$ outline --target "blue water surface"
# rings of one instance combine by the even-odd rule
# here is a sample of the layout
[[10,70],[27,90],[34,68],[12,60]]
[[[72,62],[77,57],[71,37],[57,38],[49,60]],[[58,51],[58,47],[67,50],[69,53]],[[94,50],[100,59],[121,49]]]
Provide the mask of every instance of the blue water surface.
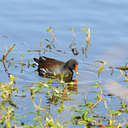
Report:
[[[64,51],[67,53],[49,52],[44,55],[51,57],[64,61],[66,61],[71,58],[76,58],[79,63],[78,90],[77,94],[70,96],[75,100],[71,101],[66,101],[64,104],[64,112],[60,114],[56,114],[57,112],[55,106],[51,104],[51,113],[56,120],[63,122],[70,119],[72,114],[70,112],[70,106],[78,104],[83,104],[85,96],[90,95],[95,96],[95,93],[89,93],[91,92],[90,88],[93,83],[99,80],[105,81],[107,79],[117,79],[118,73],[116,73],[111,78],[110,73],[112,71],[105,71],[109,74],[104,75],[98,79],[97,74],[97,69],[95,61],[98,60],[104,60],[110,64],[117,66],[122,65],[127,62],[128,56],[127,57],[128,41],[128,14],[127,16],[128,8],[128,0],[82,0],[63,0],[49,0],[45,1],[41,0],[1,0],[0,3],[0,59],[8,47],[12,46],[15,41],[16,45],[13,51],[8,55],[8,59],[13,57],[15,62],[19,62],[21,58],[21,54],[24,54],[23,61],[25,64],[29,59],[32,64],[34,59],[32,58],[40,56],[35,52],[27,52],[30,50],[38,49],[41,41],[43,41],[43,48],[46,42],[45,38],[46,39],[51,39],[51,34],[46,32],[46,29],[51,26],[54,30],[54,32],[56,39],[54,43],[57,49]],[[24,67],[24,71],[22,74],[20,71],[20,65],[17,69],[13,66],[9,68],[9,72],[18,77],[16,87],[23,89],[24,85],[33,84],[39,81],[44,79],[39,77],[34,68],[29,68]],[[75,42],[76,44],[75,46],[80,52],[82,47],[86,45],[85,41],[86,35],[81,29],[86,27],[87,24],[90,29],[91,35],[90,50],[87,51],[87,57],[84,57],[81,52],[79,56],[74,56],[70,50],[69,46],[72,42],[73,38],[71,30],[73,27],[75,32],[76,38]],[[18,113],[33,111],[34,109],[30,100],[27,92],[28,97],[24,99],[20,100],[17,97],[16,102],[19,104],[21,104],[19,109],[15,111],[19,112]],[[8,79],[8,75],[5,72],[2,63],[0,63],[0,81],[5,83]],[[33,118],[30,114],[29,118],[22,120],[30,124]],[[37,100],[37,102],[39,97],[43,97],[45,95],[40,94]],[[71,123],[69,123],[69,127],[73,127]],[[115,104],[119,103],[115,99]],[[101,109],[103,113],[105,111]]]

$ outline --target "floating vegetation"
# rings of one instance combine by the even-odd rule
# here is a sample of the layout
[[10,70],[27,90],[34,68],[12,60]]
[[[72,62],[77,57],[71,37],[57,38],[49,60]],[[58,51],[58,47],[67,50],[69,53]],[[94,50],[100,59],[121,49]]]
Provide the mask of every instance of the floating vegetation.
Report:
[[98,69],[98,78],[100,76],[101,72],[102,72],[104,67],[104,66],[108,63],[102,60],[97,60],[95,61],[100,63],[100,65]]
[[43,42],[41,40],[40,45],[38,50],[28,50],[28,52],[38,52],[40,57],[41,55],[41,49]]
[[85,39],[86,45],[84,43],[84,48],[82,45],[80,50],[80,46],[79,48],[77,47],[76,46],[77,42],[76,44],[76,34],[74,28],[71,29],[72,35],[73,37],[72,42],[69,46],[69,47],[71,50],[74,56],[75,55],[79,55],[79,51],[81,50],[83,55],[86,57],[87,57],[87,50],[91,49],[90,48],[90,28],[88,26],[88,24],[86,27],[81,30],[85,33],[86,37]]
[[[3,55],[0,61],[3,67],[4,71],[0,72],[7,74],[8,81],[4,82],[0,82],[0,127],[3,128],[57,128],[68,128],[68,126],[75,127],[82,127],[89,128],[93,127],[118,128],[128,127],[128,119],[127,121],[128,113],[128,104],[122,102],[121,98],[122,96],[126,97],[128,94],[127,88],[122,88],[122,85],[114,81],[110,81],[108,80],[105,84],[103,80],[99,80],[104,72],[106,72],[106,69],[110,71],[111,76],[115,73],[115,69],[118,73],[117,79],[123,78],[122,82],[128,82],[127,71],[128,70],[127,63],[123,66],[114,66],[108,62],[104,60],[96,60],[91,67],[95,66],[97,79],[89,85],[93,85],[90,88],[94,91],[83,99],[83,92],[81,96],[79,89],[82,87],[78,85],[79,80],[77,78],[70,82],[64,82],[62,76],[61,80],[53,78],[45,78],[40,81],[35,82],[31,81],[21,86],[22,82],[20,84],[20,78],[26,69],[30,68],[34,71],[35,64],[31,63],[32,58],[26,62],[23,58],[27,55],[23,53],[20,54],[19,61],[16,61],[15,58],[9,58],[9,53],[10,55],[14,48],[16,49],[16,42],[10,46]],[[86,42],[81,46],[78,44],[76,39],[77,35],[73,27],[71,31],[73,38],[71,43],[68,48],[70,49],[70,53],[78,57],[87,57],[88,50],[90,49],[90,29],[87,24],[87,26],[81,30],[85,33],[84,41]],[[54,50],[60,54],[63,53],[68,54],[61,49],[57,49],[55,43],[56,39],[55,34],[55,30],[53,27],[49,27],[46,32],[51,35],[51,39],[45,39],[41,41],[37,49],[32,50],[28,50],[28,52],[34,52],[41,56],[41,55]],[[65,120],[67,121],[57,120],[56,117],[60,114],[65,117],[64,113],[65,113],[66,109],[72,117]],[[82,99],[81,104],[77,104],[68,106],[69,102],[73,103],[75,96]],[[12,71],[10,72],[11,67],[20,69],[21,76],[13,75],[17,73]],[[27,110],[23,101],[27,101]],[[115,104],[115,97],[120,103],[117,102],[118,105]],[[109,87],[118,87],[118,90]],[[105,89],[105,88],[109,90],[109,94]],[[54,108],[55,113],[52,112]],[[20,113],[17,112],[21,109]],[[31,121],[29,123],[29,117]]]
[[[87,101],[86,97],[85,100],[85,104],[81,105],[77,105],[73,106],[72,111],[76,113],[77,113],[72,116],[72,122],[78,125],[84,125],[86,127],[96,127],[115,128],[119,128],[125,126],[127,127],[128,123],[127,121],[123,121],[124,117],[123,116],[121,120],[121,118],[122,112],[127,114],[128,110],[126,107],[128,106],[124,104],[121,104],[122,107],[119,109],[112,109],[113,104],[110,103],[112,102],[110,96],[108,96],[104,93],[103,92],[102,87],[103,89],[101,81],[95,83],[95,86],[92,86],[92,88],[97,89],[97,94],[95,98],[93,98],[97,101],[94,103],[91,101]],[[104,107],[105,114],[103,115],[101,114],[100,109],[97,112],[95,108],[99,108],[97,107],[102,107],[102,110]],[[122,120],[123,123],[119,122]],[[102,104],[102,106],[100,105],[98,104]],[[123,111],[126,110],[125,112]],[[106,122],[105,124],[103,123]]]
[[128,67],[124,66],[119,66],[121,67],[116,67],[116,69],[123,70],[128,70]]
[[72,48],[72,53],[75,55],[79,55],[79,53],[76,48]]
[[88,49],[90,49],[90,28],[88,28],[88,24],[86,27],[81,30],[86,34],[86,40],[85,38],[86,44]]
[[6,67],[6,63],[5,65],[6,58],[8,55],[14,48],[16,44],[15,42],[4,54],[2,60],[3,65],[6,73],[7,72],[8,72],[7,68]]
[[55,34],[54,36],[54,31],[55,29],[50,26],[46,31],[46,32],[50,32],[52,37],[52,42],[51,40],[52,44],[56,39]]

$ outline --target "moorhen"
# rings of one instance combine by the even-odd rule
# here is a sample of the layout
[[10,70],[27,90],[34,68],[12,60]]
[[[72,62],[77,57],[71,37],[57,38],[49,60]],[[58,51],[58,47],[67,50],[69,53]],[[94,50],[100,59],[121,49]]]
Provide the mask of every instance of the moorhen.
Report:
[[38,66],[38,72],[40,76],[46,77],[50,77],[52,78],[57,77],[62,80],[66,82],[68,82],[72,80],[73,75],[73,71],[74,69],[77,75],[78,73],[78,63],[75,59],[71,59],[64,63],[64,62],[51,58],[45,57],[46,56],[43,56],[39,57],[39,59],[35,58],[33,58],[36,63]]

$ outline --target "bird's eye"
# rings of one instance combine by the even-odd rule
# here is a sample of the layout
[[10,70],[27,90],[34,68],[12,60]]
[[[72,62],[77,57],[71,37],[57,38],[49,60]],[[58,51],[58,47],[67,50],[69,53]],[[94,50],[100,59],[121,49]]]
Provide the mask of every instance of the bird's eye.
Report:
[[74,69],[75,68],[75,64],[73,64]]

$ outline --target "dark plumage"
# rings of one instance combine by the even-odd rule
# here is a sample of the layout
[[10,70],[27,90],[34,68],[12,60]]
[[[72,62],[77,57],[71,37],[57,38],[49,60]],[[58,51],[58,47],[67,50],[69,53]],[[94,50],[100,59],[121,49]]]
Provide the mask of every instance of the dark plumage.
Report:
[[63,78],[64,81],[71,81],[73,76],[73,71],[74,69],[77,74],[78,72],[78,63],[75,59],[71,59],[66,62],[64,62],[50,58],[43,56],[42,55],[39,59],[35,58],[34,59],[34,60],[38,66],[38,71],[40,76],[49,77],[59,77],[59,79]]

